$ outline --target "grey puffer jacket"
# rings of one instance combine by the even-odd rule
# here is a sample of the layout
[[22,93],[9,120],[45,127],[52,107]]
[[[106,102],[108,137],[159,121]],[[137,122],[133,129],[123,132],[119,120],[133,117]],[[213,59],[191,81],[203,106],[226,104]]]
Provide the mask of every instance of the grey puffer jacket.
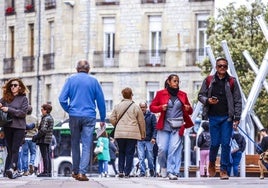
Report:
[[50,144],[52,140],[53,129],[54,121],[54,120],[50,114],[47,114],[42,117],[38,130],[38,133],[33,137],[33,141],[34,141],[38,144]]
[[[242,110],[242,102],[241,93],[237,82],[235,78],[234,79],[234,87],[231,92],[231,90],[229,81],[230,77],[230,76],[227,72],[226,74],[225,85],[225,89],[228,106],[228,113],[229,117],[228,121],[239,121],[240,119],[241,114]],[[208,119],[208,111],[209,109],[208,98],[212,97],[212,91],[213,83],[215,83],[215,75],[213,75],[213,77],[208,87],[207,88],[207,83],[206,78],[203,82],[200,90],[198,94],[198,100],[204,105],[203,110],[203,119]]]

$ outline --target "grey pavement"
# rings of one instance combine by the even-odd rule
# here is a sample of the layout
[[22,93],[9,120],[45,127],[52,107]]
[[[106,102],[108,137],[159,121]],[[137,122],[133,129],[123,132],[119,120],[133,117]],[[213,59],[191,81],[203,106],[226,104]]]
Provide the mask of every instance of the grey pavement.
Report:
[[177,180],[170,180],[166,178],[138,178],[140,177],[124,178],[111,177],[105,178],[93,177],[89,177],[89,181],[83,182],[75,180],[70,177],[39,178],[31,176],[26,177],[21,177],[13,180],[6,178],[0,177],[0,188],[35,188],[39,187],[54,188],[91,188],[89,187],[98,188],[176,188],[180,187],[187,188],[218,188],[235,187],[235,188],[240,186],[244,188],[267,188],[268,182],[268,178],[261,180],[257,177],[248,177],[244,178],[236,177],[232,177],[228,180],[221,180],[217,177],[213,178],[197,178],[193,177],[187,178],[180,178]]

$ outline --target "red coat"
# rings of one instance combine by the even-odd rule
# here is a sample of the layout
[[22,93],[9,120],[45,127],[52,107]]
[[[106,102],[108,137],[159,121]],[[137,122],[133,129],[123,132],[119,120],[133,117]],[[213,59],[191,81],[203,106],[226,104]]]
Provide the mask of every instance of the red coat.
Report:
[[[162,105],[167,104],[169,99],[170,99],[170,96],[166,88],[162,90],[158,91],[155,97],[152,101],[150,107],[150,111],[154,113],[160,113],[160,116],[156,126],[157,131],[158,130],[162,130],[164,126],[164,123],[166,111],[163,111]],[[190,104],[186,93],[182,91],[179,90],[177,97],[181,101],[182,105],[183,117],[185,123],[183,127],[182,133],[183,135],[184,128],[189,128],[193,126],[194,125],[192,121],[190,116],[193,112],[193,110]],[[189,105],[190,107],[190,108],[187,112],[185,109],[184,105]]]

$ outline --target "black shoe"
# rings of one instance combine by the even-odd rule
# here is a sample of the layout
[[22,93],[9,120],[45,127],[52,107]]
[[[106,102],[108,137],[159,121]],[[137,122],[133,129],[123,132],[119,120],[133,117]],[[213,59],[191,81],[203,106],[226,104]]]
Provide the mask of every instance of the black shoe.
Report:
[[124,176],[124,174],[123,173],[119,173],[118,176],[119,178],[123,178]]
[[14,170],[11,168],[7,170],[5,174],[9,179],[14,179],[13,176]]
[[155,176],[154,170],[150,169],[152,170],[149,170],[150,176],[153,177]]
[[41,173],[36,176],[38,177],[51,177],[51,174],[47,173]]

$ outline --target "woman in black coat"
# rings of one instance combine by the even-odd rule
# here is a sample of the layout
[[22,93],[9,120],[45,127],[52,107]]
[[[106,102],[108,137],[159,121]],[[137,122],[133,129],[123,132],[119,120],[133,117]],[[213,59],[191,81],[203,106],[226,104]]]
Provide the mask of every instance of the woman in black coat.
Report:
[[6,82],[6,83],[3,87],[3,96],[0,100],[0,109],[3,111],[8,113],[12,118],[12,123],[8,124],[4,127],[5,139],[6,139],[8,155],[7,156],[5,166],[5,172],[4,176],[6,176],[11,179],[14,179],[20,176],[17,171],[17,165],[19,154],[19,149],[24,139],[26,126],[26,117],[28,106],[29,106],[28,101],[26,94],[28,90],[24,84],[20,79],[16,78],[12,78]]

